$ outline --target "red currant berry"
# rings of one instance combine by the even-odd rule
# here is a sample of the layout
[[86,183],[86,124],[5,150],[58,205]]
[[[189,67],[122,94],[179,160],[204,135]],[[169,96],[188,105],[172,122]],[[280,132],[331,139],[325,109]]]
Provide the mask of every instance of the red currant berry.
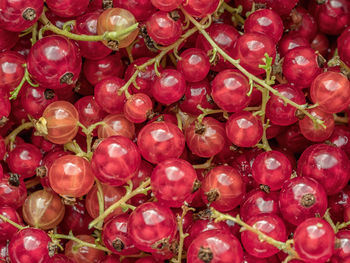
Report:
[[[10,224],[0,219],[0,240],[2,241],[6,241],[11,239],[14,234],[18,231],[18,229]],[[8,206],[4,206],[0,208],[0,214],[5,217],[14,222],[20,225],[24,224],[23,223],[21,218],[14,208]]]
[[294,225],[298,225],[308,218],[314,217],[317,213],[322,217],[326,211],[327,207],[327,196],[325,191],[323,187],[317,181],[312,178],[306,177],[297,177],[292,179],[287,180],[283,186],[280,193],[279,200],[280,209],[283,217],[286,221]]
[[69,197],[80,197],[88,193],[92,187],[94,182],[94,175],[91,168],[90,163],[85,159],[81,157],[74,155],[64,155],[54,161],[49,170],[48,174],[50,185],[55,192],[61,195]]
[[246,191],[245,183],[243,181],[237,170],[230,166],[226,165],[223,165],[213,168],[207,175],[202,182],[202,198],[205,203],[210,203],[212,207],[213,207],[221,212],[224,212],[232,210],[240,204]]
[[258,154],[253,164],[252,169],[252,174],[255,181],[259,184],[267,186],[272,191],[280,190],[283,184],[291,175],[292,171],[292,167],[290,162],[288,158],[282,153],[278,151],[269,151]]
[[56,101],[47,106],[43,113],[43,117],[46,121],[46,125],[48,133],[46,139],[53,143],[60,144],[64,144],[70,142],[76,135],[78,131],[78,124],[79,116],[78,112],[74,106],[70,103],[65,101]]
[[168,12],[173,10],[177,8],[182,2],[182,0],[151,0],[153,6],[162,11]]
[[177,229],[175,217],[169,208],[162,206],[158,203],[150,202],[142,204],[135,209],[130,216],[128,222],[128,233],[135,246],[140,249],[147,252],[165,251],[171,244],[175,237]]
[[17,87],[20,83],[24,75],[24,70],[25,70],[23,66],[26,62],[24,57],[21,55],[15,52],[11,51],[6,51],[8,52],[4,52],[0,53],[0,90],[6,92],[11,91]]
[[10,118],[8,118],[11,112],[11,104],[10,100],[9,100],[7,95],[2,95],[0,91],[0,127],[4,126],[9,119]]
[[[336,126],[335,127],[333,133],[329,139],[328,140],[334,145],[341,149],[350,157],[350,128],[344,126],[340,126],[338,125]],[[0,155],[1,157],[1,153]]]
[[[102,59],[109,55],[113,51],[100,42],[88,41],[78,41],[81,53],[82,56],[88,59],[97,60]],[[79,16],[76,20],[76,24],[74,29],[76,34],[93,35],[97,35],[97,21],[99,16],[101,12],[99,11],[95,11]]]
[[196,185],[197,181],[197,176],[196,172],[190,163],[184,160],[180,159],[168,159],[164,161],[159,163],[153,170],[151,178],[151,183],[152,191],[155,196],[160,203],[165,206],[172,207],[180,207],[191,195],[194,192],[199,189],[199,185]]
[[313,120],[308,117],[305,117],[301,120],[299,120],[299,127],[302,134],[305,138],[311,141],[316,142],[321,142],[329,138],[333,132],[334,130],[334,126],[335,126],[333,114],[323,112],[322,110],[317,107],[310,110],[308,110],[311,115],[318,119],[322,121],[324,126],[322,126],[319,124],[314,124]]
[[328,261],[332,255],[334,251],[334,247],[335,235],[333,230],[329,224],[324,220],[320,218],[309,218],[297,226],[293,236],[295,250],[298,254],[301,260],[308,262],[317,262],[319,263]]
[[290,14],[289,18],[286,22],[286,28],[287,28],[291,29],[293,33],[297,33],[300,36],[304,37],[310,41],[316,36],[317,32],[318,29],[317,24],[313,16],[306,10],[303,7],[299,6],[295,8],[294,8]]
[[137,93],[128,98],[125,104],[124,105],[124,115],[126,119],[133,123],[141,123],[145,121],[151,116],[152,116],[153,110],[152,112],[153,105],[152,101],[149,96],[143,93]]
[[116,6],[129,10],[135,17],[137,21],[144,21],[148,19],[152,14],[156,12],[156,10],[153,6],[150,0],[113,0],[114,4],[114,6]]
[[[284,222],[277,216],[273,214],[262,214],[251,217],[246,223],[252,226],[263,233],[274,239],[278,241],[285,242],[286,238],[286,228]],[[260,258],[266,258],[271,256],[279,252],[279,249],[269,244],[265,241],[262,242],[257,234],[246,230],[241,233],[241,241],[246,251],[253,256]]]
[[349,68],[350,64],[350,44],[349,46],[350,40],[350,28],[346,28],[343,33],[338,37],[337,42],[338,53],[340,57],[340,58]]
[[187,255],[187,263],[200,263],[204,262],[219,263],[241,263],[243,259],[243,250],[240,243],[238,239],[229,233],[218,230],[211,230],[203,233],[196,238],[191,244],[188,250]]
[[330,71],[319,74],[314,80],[310,88],[310,93],[312,101],[317,104],[319,109],[327,113],[336,113],[345,110],[350,102],[350,85],[348,79],[343,74]]
[[268,9],[261,9],[257,10],[250,15],[249,15],[244,24],[244,31],[247,33],[262,33],[267,35],[271,37],[276,44],[281,38],[283,33],[283,23],[281,17],[277,13],[272,10]]
[[283,36],[281,40],[279,41],[278,45],[278,49],[281,56],[282,57],[284,57],[287,52],[295,48],[300,47],[310,47],[310,44],[307,38],[304,37],[293,31],[291,31],[291,32]]
[[140,151],[143,158],[150,162],[155,164],[167,159],[172,158],[176,158],[180,157],[184,149],[185,145],[185,139],[183,134],[179,128],[175,125],[171,123],[167,122],[154,122],[146,125],[141,129],[138,135],[137,143]]
[[66,256],[62,254],[57,254],[52,257],[50,257],[46,263],[74,263],[71,259]]
[[43,10],[44,4],[43,0],[21,0],[17,1],[5,0],[0,3],[0,27],[3,29],[16,32],[20,32],[25,30],[29,28],[37,22],[40,17]]
[[[77,242],[70,240],[65,246],[65,255],[74,262],[84,263],[97,262],[104,258],[105,254],[102,250],[100,250],[93,248],[79,245]],[[95,244],[95,240],[92,236],[86,235],[78,235],[76,238],[88,243]]]
[[302,176],[311,177],[317,180],[318,182],[326,187],[325,189],[328,195],[336,194],[342,190],[348,182],[350,175],[350,165],[349,160],[345,153],[340,149],[334,146],[330,146],[325,144],[316,144],[307,148],[303,153],[300,158],[298,162],[298,174]]
[[185,93],[186,87],[186,82],[183,74],[177,70],[171,69],[166,69],[162,71],[160,76],[156,78],[153,84],[152,89],[152,93],[154,98],[159,102],[163,104],[171,104],[176,102],[182,98]]
[[108,114],[103,120],[104,124],[99,126],[98,129],[98,136],[100,139],[103,138],[107,138],[111,136],[115,136],[119,135],[124,136],[132,140],[135,136],[135,128],[134,124],[125,118],[123,114]]
[[11,262],[16,263],[44,263],[48,261],[49,257],[49,246],[51,242],[51,238],[47,234],[45,231],[39,229],[31,228],[26,228],[14,234],[9,244],[9,255]]
[[186,12],[195,17],[204,17],[215,12],[218,6],[220,1],[218,0],[204,0],[200,1],[194,0],[186,0],[182,5]]
[[268,36],[264,34],[253,32],[255,33],[246,33],[238,38],[235,44],[235,48],[233,56],[234,59],[240,59],[240,65],[244,67],[246,70],[255,75],[259,75],[265,73],[265,70],[259,67],[259,65],[264,64],[263,60],[265,55],[266,54],[274,60],[276,55],[276,49],[275,44],[273,39]]
[[234,144],[240,147],[253,147],[259,142],[262,137],[263,133],[263,128],[260,119],[252,114],[252,112],[242,111],[234,114],[230,116],[230,117],[226,123],[226,134],[228,139]]
[[47,0],[46,3],[48,7],[52,12],[61,17],[75,17],[81,15],[86,11],[89,4],[89,0],[83,0],[78,2],[74,0]]
[[118,95],[118,90],[125,84],[124,80],[116,77],[111,77],[101,81],[95,86],[94,91],[95,99],[98,105],[105,111],[112,114],[118,113],[122,112],[125,101],[125,94]]
[[336,234],[335,246],[334,255],[338,258],[344,260],[350,256],[350,231],[348,230],[341,230],[337,233]]
[[3,52],[9,50],[14,46],[16,45],[16,44],[19,39],[19,35],[17,32],[13,32],[2,29],[0,29],[0,36],[1,34],[0,43],[0,52]]
[[2,206],[7,205],[5,206],[10,206],[17,209],[18,208],[22,206],[26,198],[27,194],[26,186],[25,185],[23,181],[24,180],[20,180],[19,175],[11,173],[9,174],[4,174],[3,178],[0,181],[0,203]]
[[222,109],[229,112],[236,112],[241,110],[245,108],[249,103],[251,98],[247,95],[250,89],[249,83],[247,79],[244,75],[240,73],[235,70],[225,70],[217,74],[213,81],[211,85],[212,89],[212,97],[216,104]]
[[197,82],[203,80],[207,75],[210,69],[210,66],[209,59],[204,51],[201,50],[196,48],[190,48],[181,53],[181,58],[178,62],[177,64],[177,68],[183,75],[186,81],[193,82]]
[[135,254],[139,251],[134,245],[131,239],[128,234],[128,221],[129,215],[119,215],[121,216],[114,217],[107,222],[104,226],[102,233],[102,238],[103,242],[107,248],[116,254],[123,255],[130,255]]
[[[63,36],[55,35],[43,38],[37,41],[31,49],[28,55],[27,62],[28,71],[34,80],[44,87],[54,89],[65,88],[74,84],[75,84],[78,79],[81,69],[81,57],[79,49],[75,43]],[[40,65],[46,65],[44,67]]]
[[71,231],[75,235],[89,234],[93,232],[93,229],[89,230],[88,227],[89,223],[93,220],[87,212],[85,205],[85,200],[83,200],[77,199],[75,203],[72,205],[67,205],[65,209],[65,213],[64,218],[61,225],[62,225],[63,229],[68,232]]
[[122,185],[132,178],[134,174],[138,169],[140,165],[141,161],[141,157],[136,145],[129,139],[125,137],[121,136],[112,136],[105,139],[99,144],[97,148],[94,152],[91,162],[92,169],[95,175],[101,182],[116,186]]
[[283,73],[289,83],[294,84],[297,88],[301,89],[310,86],[311,82],[322,72],[318,64],[318,56],[312,48],[302,47],[297,47],[287,52],[284,58],[282,67]]
[[[273,94],[268,101],[266,108],[266,116],[272,123],[277,125],[288,126],[297,122],[298,120],[296,115],[297,109],[289,104],[287,104],[279,97]],[[305,97],[301,90],[295,87],[288,84],[282,84],[274,86],[274,87],[280,94],[298,104],[302,105],[306,103]]]
[[327,56],[329,47],[329,41],[326,35],[322,34],[323,33],[318,33],[314,38],[311,43],[311,47],[315,50],[319,52],[323,57]]

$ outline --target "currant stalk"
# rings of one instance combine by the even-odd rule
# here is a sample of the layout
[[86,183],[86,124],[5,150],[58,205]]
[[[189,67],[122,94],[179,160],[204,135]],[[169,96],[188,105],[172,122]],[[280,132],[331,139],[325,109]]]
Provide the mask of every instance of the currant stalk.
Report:
[[9,143],[13,143],[15,140],[17,135],[24,130],[29,129],[35,126],[34,125],[32,122],[25,122],[12,131],[5,139],[5,144],[8,145]]
[[40,86],[38,84],[34,84],[30,78],[29,72],[28,72],[26,64],[21,65],[25,68],[25,70],[24,75],[20,83],[15,89],[16,90],[11,91],[10,94],[11,95],[9,99],[12,100],[16,99],[21,89],[26,82],[28,82],[31,86],[36,87]]
[[132,191],[133,185],[131,181],[129,181],[128,186],[124,187],[126,188],[126,194],[119,200],[113,204],[108,208],[100,215],[92,221],[89,225],[89,229],[90,229],[95,226],[100,222],[104,220],[106,217],[116,209],[121,206],[125,205],[128,200],[135,196],[139,194],[146,194],[151,190],[150,183],[150,179],[148,179],[142,183],[134,190],[133,189]]
[[199,22],[198,22],[181,7],[180,7],[185,16],[189,19],[207,40],[211,45],[222,57],[233,65],[245,75],[248,79],[253,81],[269,91],[280,98],[285,102],[298,109],[312,120],[316,124],[323,125],[323,121],[320,120],[311,115],[306,109],[306,105],[300,105],[294,102],[281,94],[273,88],[263,80],[248,72],[245,68],[240,65],[239,60],[236,60],[229,56],[225,51],[220,48],[210,36]]

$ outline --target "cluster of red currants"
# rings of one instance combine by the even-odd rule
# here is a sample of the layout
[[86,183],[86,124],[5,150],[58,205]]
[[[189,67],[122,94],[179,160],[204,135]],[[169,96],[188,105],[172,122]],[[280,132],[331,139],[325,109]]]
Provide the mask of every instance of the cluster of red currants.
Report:
[[20,263],[264,263],[269,262],[350,263],[350,130],[349,126],[350,102],[350,0],[27,0],[0,0],[0,262]]

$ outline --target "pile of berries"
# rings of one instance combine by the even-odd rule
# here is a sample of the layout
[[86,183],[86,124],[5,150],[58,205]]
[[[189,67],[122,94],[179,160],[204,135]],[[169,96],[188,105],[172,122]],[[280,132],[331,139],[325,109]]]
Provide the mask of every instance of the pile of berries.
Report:
[[0,262],[20,263],[275,263],[279,262],[308,263],[350,263],[350,81],[350,0],[67,0],[0,0]]

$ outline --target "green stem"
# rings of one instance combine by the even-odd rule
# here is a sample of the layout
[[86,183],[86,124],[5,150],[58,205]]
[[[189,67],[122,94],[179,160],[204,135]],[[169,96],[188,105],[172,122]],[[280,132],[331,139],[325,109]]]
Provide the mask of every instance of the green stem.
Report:
[[181,263],[182,261],[182,254],[184,242],[184,239],[190,234],[186,233],[186,235],[183,230],[183,222],[185,215],[191,210],[195,210],[191,208],[190,209],[187,205],[183,205],[182,208],[182,214],[179,218],[178,216],[177,224],[178,222],[179,238],[179,242],[177,259],[177,263]]
[[[97,193],[99,208],[99,215],[103,214],[104,210],[104,195],[102,186],[99,180],[97,179],[95,179],[96,184],[97,188]],[[95,228],[102,229],[103,222],[101,221]]]
[[67,150],[68,150],[74,153],[79,156],[84,157],[86,154],[77,143],[74,139],[73,141],[69,142],[64,145],[64,149]]
[[139,194],[147,194],[148,191],[152,189],[149,187],[150,183],[150,179],[148,179],[142,183],[134,190],[132,190],[132,184],[127,189],[127,191],[125,195],[119,200],[106,209],[103,213],[93,220],[89,225],[89,229],[90,229],[102,221],[111,213],[116,209],[124,204],[130,199],[135,196]]
[[330,208],[328,208],[325,213],[323,217],[330,225],[335,233],[337,233],[339,228],[339,224],[338,226],[336,226],[331,218],[330,214],[329,212]]
[[35,84],[31,81],[29,73],[27,69],[26,64],[21,65],[25,68],[24,74],[22,79],[19,85],[14,90],[10,92],[11,97],[8,99],[12,100],[16,99],[20,91],[25,83],[28,82],[31,86],[36,87],[40,86],[36,84]]
[[17,228],[18,230],[22,230],[26,228],[27,228],[29,227],[22,226],[6,217],[2,215],[0,215],[0,218],[1,220],[6,222]]
[[35,126],[33,124],[32,122],[27,122],[22,124],[12,131],[5,139],[5,143],[7,146],[10,142],[14,142],[16,138],[17,135],[24,130],[29,129]]
[[33,46],[36,42],[37,40],[37,36],[38,30],[37,32],[38,28],[38,23],[35,23],[33,26],[32,31],[32,35],[31,42]]
[[208,115],[212,114],[221,113],[225,113],[223,112],[225,111],[221,110],[205,109],[199,105],[197,105],[197,108],[202,111],[202,115],[201,113],[197,118],[197,119],[199,123],[200,124],[201,124],[205,116],[206,117]]
[[75,242],[81,247],[88,247],[104,251],[108,253],[110,253],[112,252],[105,247],[97,244],[95,244],[89,243],[81,240],[77,238],[72,235],[55,234],[51,234],[50,237],[53,239],[66,239],[71,240]]
[[287,103],[294,107],[298,109],[311,119],[316,123],[322,125],[323,121],[313,116],[305,109],[304,105],[300,105],[289,99],[281,94],[275,89],[269,85],[263,80],[250,73],[243,67],[239,63],[240,61],[234,59],[228,55],[225,51],[221,49],[205,30],[202,25],[198,22],[181,7],[180,7],[185,16],[190,20],[206,39],[210,43],[212,47],[216,49],[217,51],[224,59],[232,64],[246,76],[250,79],[264,88],[268,90],[274,95],[280,98]]

